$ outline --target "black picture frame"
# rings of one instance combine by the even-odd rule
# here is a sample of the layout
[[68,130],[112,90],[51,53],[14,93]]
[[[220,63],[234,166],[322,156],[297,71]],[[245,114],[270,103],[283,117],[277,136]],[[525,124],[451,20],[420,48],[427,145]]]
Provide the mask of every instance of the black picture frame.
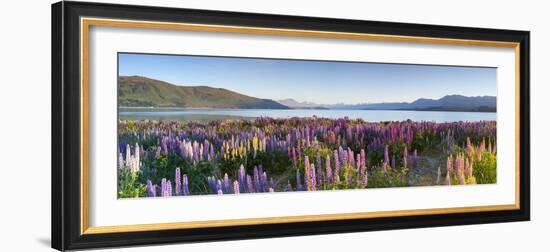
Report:
[[[528,221],[530,217],[530,138],[529,31],[522,31],[384,22],[245,13],[187,9],[95,3],[65,2],[52,4],[52,147],[52,184],[51,191],[52,247],[59,250],[66,250],[165,243],[244,239],[383,230],[519,221]],[[204,228],[130,232],[122,232],[99,234],[81,234],[81,172],[78,168],[81,162],[80,99],[80,18],[85,16],[134,20],[145,20],[165,22],[176,22],[291,29],[425,37],[499,41],[519,43],[520,56],[519,81],[519,124],[520,128],[519,141],[519,192],[520,196],[519,209],[511,210],[423,215],[329,221],[320,221]]]

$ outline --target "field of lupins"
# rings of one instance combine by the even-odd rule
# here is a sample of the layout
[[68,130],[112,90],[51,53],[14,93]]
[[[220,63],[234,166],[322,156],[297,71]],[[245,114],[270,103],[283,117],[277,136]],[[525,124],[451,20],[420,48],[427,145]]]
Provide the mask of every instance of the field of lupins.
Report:
[[298,118],[276,119],[264,117],[253,120],[231,120],[204,122],[160,121],[118,121],[118,198],[183,196],[211,194],[231,194],[329,190],[416,186],[481,184],[496,183],[496,121],[438,123],[405,121],[373,123],[360,120],[316,118]]

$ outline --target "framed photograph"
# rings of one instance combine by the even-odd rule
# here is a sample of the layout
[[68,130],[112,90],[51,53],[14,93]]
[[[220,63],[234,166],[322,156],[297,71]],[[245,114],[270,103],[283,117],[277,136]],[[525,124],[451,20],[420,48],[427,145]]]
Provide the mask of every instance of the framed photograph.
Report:
[[92,3],[62,2],[52,5],[52,247],[61,250],[162,243],[241,239],[518,221],[530,220],[529,170],[529,31],[520,31],[259,14]]

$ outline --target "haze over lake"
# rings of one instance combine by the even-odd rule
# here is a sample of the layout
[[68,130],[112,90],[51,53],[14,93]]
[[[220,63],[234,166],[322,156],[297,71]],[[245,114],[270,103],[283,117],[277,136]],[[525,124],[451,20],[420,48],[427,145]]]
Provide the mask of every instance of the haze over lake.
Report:
[[314,116],[335,119],[347,117],[351,119],[362,119],[369,122],[392,121],[402,121],[406,120],[419,121],[448,122],[457,121],[492,121],[496,120],[496,113],[492,112],[460,112],[438,111],[417,111],[395,110],[339,110],[333,109],[329,110],[323,109],[287,109],[283,110],[279,109],[175,109],[163,108],[159,109],[151,108],[119,108],[119,119],[124,120],[155,120],[204,121],[230,119],[251,119],[259,117],[285,118],[296,117],[309,117]]

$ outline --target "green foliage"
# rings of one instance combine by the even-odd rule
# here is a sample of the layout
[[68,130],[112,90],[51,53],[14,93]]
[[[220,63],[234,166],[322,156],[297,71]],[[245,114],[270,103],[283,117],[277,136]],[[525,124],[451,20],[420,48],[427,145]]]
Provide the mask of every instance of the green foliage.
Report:
[[425,131],[421,132],[416,132],[414,135],[410,150],[409,148],[409,151],[413,151],[415,149],[419,152],[423,152],[423,151],[432,149],[436,146],[441,143],[441,137],[440,137],[433,131]]
[[367,188],[375,188],[398,187],[403,187],[407,186],[408,169],[405,168],[395,169],[388,168],[387,174],[385,174],[382,168],[378,168],[369,172],[368,183]]
[[126,170],[119,170],[118,175],[118,198],[127,198],[144,197],[146,193],[146,185],[138,181],[139,179],[140,172],[133,172]]
[[[213,170],[215,169],[214,165],[206,161],[202,161],[197,164],[182,167],[182,175],[186,173],[188,178],[189,184],[189,190],[195,194],[206,194],[211,193],[207,181],[207,177],[214,173]],[[220,179],[223,175],[218,176]]]
[[491,184],[496,183],[496,155],[487,152],[483,152],[481,160],[478,161],[477,158],[474,162],[473,169],[473,174],[478,184]]

